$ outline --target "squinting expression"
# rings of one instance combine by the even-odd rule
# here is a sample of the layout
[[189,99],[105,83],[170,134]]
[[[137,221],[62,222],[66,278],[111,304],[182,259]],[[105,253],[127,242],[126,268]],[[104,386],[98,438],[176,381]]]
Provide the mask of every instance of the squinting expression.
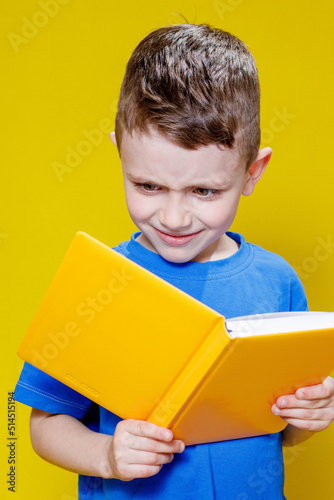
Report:
[[193,260],[200,262],[225,258],[233,254],[237,249],[236,243],[225,234],[234,220],[241,194],[250,194],[246,187],[251,177],[235,150],[221,149],[215,145],[203,146],[196,150],[185,149],[159,135],[137,134],[130,135],[124,132],[122,140],[121,157],[123,171],[125,194],[129,213],[134,223],[142,233],[137,240],[145,247],[159,254],[168,261],[182,263]]

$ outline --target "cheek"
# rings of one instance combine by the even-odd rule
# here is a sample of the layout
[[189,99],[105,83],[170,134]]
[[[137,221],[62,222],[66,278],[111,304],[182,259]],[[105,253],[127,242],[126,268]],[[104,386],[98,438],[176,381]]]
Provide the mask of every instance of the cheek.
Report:
[[213,206],[207,210],[203,211],[199,214],[199,218],[204,222],[210,227],[220,229],[224,227],[226,231],[231,225],[235,217],[237,210],[238,206],[238,202],[234,200],[229,203],[223,203]]
[[127,197],[127,205],[130,217],[135,221],[140,222],[144,222],[152,216],[152,211],[150,205],[143,197],[134,195],[134,196]]

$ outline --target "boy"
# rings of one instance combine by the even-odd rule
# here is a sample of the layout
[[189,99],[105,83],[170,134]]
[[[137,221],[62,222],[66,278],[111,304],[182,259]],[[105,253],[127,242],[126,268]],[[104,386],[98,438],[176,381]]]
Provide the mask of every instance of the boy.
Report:
[[[146,37],[135,50],[129,61],[122,86],[116,120],[116,130],[110,137],[119,150],[123,170],[125,194],[129,213],[140,232],[132,235],[131,241],[121,243],[116,250],[228,317],[267,312],[307,309],[307,301],[299,278],[283,259],[254,245],[247,244],[242,236],[228,231],[236,213],[241,194],[249,196],[263,174],[271,155],[271,148],[260,149],[259,106],[260,94],[256,66],[246,46],[232,35],[203,25],[184,24],[157,30]],[[122,420],[29,365],[25,366],[16,390],[16,398],[34,407],[31,418],[31,438],[36,452],[50,462],[80,474],[79,499],[219,499],[238,500],[259,499],[274,500],[284,498],[283,483],[282,439],[288,445],[300,442],[316,431],[326,428],[334,418],[334,382],[329,378],[321,385],[298,390],[296,394],[280,398],[272,408],[273,412],[282,416],[290,424],[282,433],[188,447],[173,438],[171,431],[147,422]]]

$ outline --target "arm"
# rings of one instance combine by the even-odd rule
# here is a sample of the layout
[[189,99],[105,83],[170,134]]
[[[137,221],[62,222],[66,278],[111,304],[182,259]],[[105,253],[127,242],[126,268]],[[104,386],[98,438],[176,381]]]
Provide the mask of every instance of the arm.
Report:
[[322,384],[302,388],[297,390],[294,394],[280,397],[276,401],[272,408],[273,413],[282,417],[289,425],[282,431],[283,443],[284,446],[292,446],[306,440],[317,432],[321,431],[327,428],[334,419],[334,379],[328,376]]
[[184,448],[183,441],[175,440],[171,431],[148,422],[135,420],[123,420],[116,427],[114,436],[93,432],[78,420],[68,415],[47,413],[40,410],[32,409],[30,428],[32,445],[37,454],[49,462],[76,473],[107,478],[115,478],[127,481],[135,478],[152,476],[159,472],[163,464],[171,462],[174,453],[182,452]]

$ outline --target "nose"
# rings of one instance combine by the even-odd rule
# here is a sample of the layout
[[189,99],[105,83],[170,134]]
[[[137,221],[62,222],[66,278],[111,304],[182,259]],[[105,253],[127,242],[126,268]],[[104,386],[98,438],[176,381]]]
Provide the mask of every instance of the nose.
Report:
[[164,228],[165,229],[173,231],[180,231],[189,228],[191,225],[192,220],[191,215],[191,211],[187,205],[186,201],[182,195],[168,194],[165,199],[163,205],[160,209],[159,216],[159,221]]

